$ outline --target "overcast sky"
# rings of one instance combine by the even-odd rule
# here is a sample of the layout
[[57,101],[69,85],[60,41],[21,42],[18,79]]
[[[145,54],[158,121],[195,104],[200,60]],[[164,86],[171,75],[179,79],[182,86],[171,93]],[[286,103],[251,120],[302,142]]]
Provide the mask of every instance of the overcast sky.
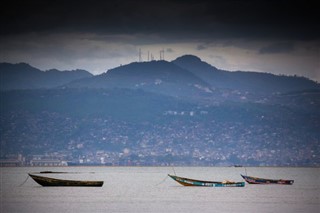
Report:
[[171,61],[184,54],[193,54],[216,67],[221,69],[230,70],[258,71],[279,74],[304,76],[320,82],[320,36],[319,11],[315,1],[269,0],[262,1],[252,0],[243,1],[235,0],[206,1],[202,0],[177,0],[139,1],[121,0],[117,1],[73,0],[66,1],[28,0],[5,0],[1,3],[0,12],[0,62],[25,62],[43,70],[54,68],[65,70],[78,68],[87,70],[95,74],[104,72],[111,68],[139,60],[138,52],[141,47],[143,60],[147,60],[148,51],[158,61],[160,49],[165,51],[165,60]]

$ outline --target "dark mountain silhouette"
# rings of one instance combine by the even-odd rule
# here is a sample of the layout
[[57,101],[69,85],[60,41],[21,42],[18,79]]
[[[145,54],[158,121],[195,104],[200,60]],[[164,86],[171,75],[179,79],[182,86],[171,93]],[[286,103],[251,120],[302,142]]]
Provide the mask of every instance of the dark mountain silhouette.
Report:
[[225,74],[225,72],[220,70],[213,66],[203,61],[198,57],[193,55],[186,55],[179,57],[171,62],[181,67],[190,71],[196,75],[199,76],[201,76],[202,79],[206,79],[208,81],[213,80],[212,78],[216,77],[217,75],[221,75]]
[[205,95],[210,92],[209,88],[209,84],[205,82],[187,70],[167,61],[152,61],[150,62],[142,62],[138,63],[136,62],[109,70],[107,72],[89,79],[83,79],[66,84],[66,87],[73,88],[117,88],[140,89],[151,92],[173,96],[182,96],[195,97],[199,95]]
[[221,96],[221,91],[240,91],[242,92],[270,94],[277,93],[285,93],[295,91],[314,89],[320,89],[320,84],[317,83],[304,77],[276,75],[268,73],[238,71],[234,72],[220,70],[197,57],[192,55],[184,55],[171,62],[164,61],[136,62],[132,63],[109,70],[105,73],[95,76],[84,70],[64,71],[54,70],[42,71],[24,63],[15,64],[3,63],[0,64],[1,81],[1,90],[20,89],[54,88],[57,87],[80,88],[116,88],[139,89],[151,92],[173,96],[184,97],[206,97],[211,96],[217,91]]
[[90,77],[93,75],[84,70],[61,71],[54,69],[46,71],[42,71],[33,67],[28,64],[24,63],[15,64],[5,63],[0,63],[1,83],[1,90],[22,89],[52,88],[63,85],[74,80]]
[[283,93],[292,91],[296,91],[308,89],[319,89],[320,85],[317,83],[304,77],[276,75],[267,73],[251,72],[239,71],[233,72],[221,70],[218,69],[205,62],[201,61],[201,59],[195,56],[191,55],[184,55],[171,62],[183,68],[187,69],[198,77],[210,84],[212,87],[217,88],[239,90],[257,93]]
[[220,70],[213,66],[192,55],[184,55],[171,62],[164,61],[136,62],[109,70],[107,72],[89,79],[80,79],[64,86],[71,88],[117,88],[140,89],[151,92],[173,96],[195,98],[208,97],[212,97],[216,98],[221,97],[223,92],[227,91],[230,93],[233,91],[239,91],[243,93],[267,94],[284,93],[295,91],[314,89],[320,89],[320,85],[317,83],[304,77],[277,75],[266,73],[239,71],[233,72]]

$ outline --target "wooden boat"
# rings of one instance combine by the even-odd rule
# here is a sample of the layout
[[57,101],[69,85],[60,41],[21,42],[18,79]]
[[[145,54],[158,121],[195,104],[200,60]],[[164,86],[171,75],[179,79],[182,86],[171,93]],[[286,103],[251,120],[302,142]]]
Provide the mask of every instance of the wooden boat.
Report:
[[193,186],[212,187],[243,187],[245,186],[245,182],[241,182],[225,181],[221,182],[215,181],[207,181],[191,179],[168,174],[168,176],[179,183],[184,186]]
[[74,180],[67,180],[52,178],[41,176],[36,175],[32,174],[29,173],[28,175],[36,182],[42,186],[59,186],[86,187],[100,187],[102,186],[104,182],[102,181],[92,181]]
[[241,175],[247,183],[252,184],[275,184],[292,185],[294,182],[294,180],[290,180],[276,179],[268,179],[255,177],[243,175]]

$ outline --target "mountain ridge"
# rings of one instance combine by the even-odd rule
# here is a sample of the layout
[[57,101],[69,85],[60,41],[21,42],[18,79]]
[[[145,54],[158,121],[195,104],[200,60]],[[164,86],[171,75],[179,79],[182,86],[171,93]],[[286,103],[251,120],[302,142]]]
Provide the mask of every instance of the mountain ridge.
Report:
[[135,62],[108,70],[107,72],[93,77],[89,79],[82,79],[70,83],[64,86],[70,88],[117,88],[138,89],[142,89],[146,91],[174,96],[193,96],[202,95],[199,93],[205,93],[204,89],[209,87],[208,84],[189,71],[169,62],[162,60],[163,61],[139,62]]
[[[279,75],[250,71],[229,71],[221,70],[203,61],[199,57],[192,55],[183,55],[170,62],[164,61],[134,62],[110,69],[106,72],[98,75],[94,75],[87,71],[78,69],[73,71],[61,71],[54,69],[42,71],[25,63],[12,64],[8,63],[0,63],[1,81],[1,90],[8,89],[30,89],[43,88],[66,87],[70,88],[74,87],[93,88],[120,88],[145,89],[148,91],[170,94],[170,88],[177,91],[187,89],[195,95],[198,95],[199,90],[205,91],[205,95],[217,89],[238,90],[244,92],[259,93],[284,93],[292,91],[311,89],[320,89],[320,84],[305,77]],[[168,83],[168,88],[163,87]]]
[[92,75],[90,72],[83,70],[78,69],[69,71],[65,70],[66,71],[61,71],[56,69],[52,69],[45,71],[36,68],[26,63],[19,63],[15,64],[5,63],[0,63],[1,83],[1,90],[24,89],[31,89],[48,88],[46,89],[57,87],[65,84],[74,80],[91,77]]
[[186,55],[187,56],[182,56],[172,61],[174,63],[182,67],[186,68],[193,73],[208,83],[215,88],[226,88],[235,90],[239,90],[251,92],[276,93],[284,93],[296,90],[313,89],[320,89],[320,84],[305,77],[278,75],[267,73],[251,71],[230,71],[220,70],[213,66],[205,62],[201,61],[201,59],[197,57]]

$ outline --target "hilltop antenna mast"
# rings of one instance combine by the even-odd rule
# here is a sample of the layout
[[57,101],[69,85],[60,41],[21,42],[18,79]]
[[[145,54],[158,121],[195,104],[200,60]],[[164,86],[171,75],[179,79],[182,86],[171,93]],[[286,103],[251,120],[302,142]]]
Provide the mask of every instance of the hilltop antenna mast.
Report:
[[164,54],[165,52],[163,48],[162,53],[162,60],[164,60]]
[[149,55],[150,54],[148,50],[148,63],[150,61],[149,56]]
[[141,48],[139,48],[139,62],[142,62],[142,55]]
[[160,51],[160,60],[164,60],[164,49],[163,49],[161,50]]

